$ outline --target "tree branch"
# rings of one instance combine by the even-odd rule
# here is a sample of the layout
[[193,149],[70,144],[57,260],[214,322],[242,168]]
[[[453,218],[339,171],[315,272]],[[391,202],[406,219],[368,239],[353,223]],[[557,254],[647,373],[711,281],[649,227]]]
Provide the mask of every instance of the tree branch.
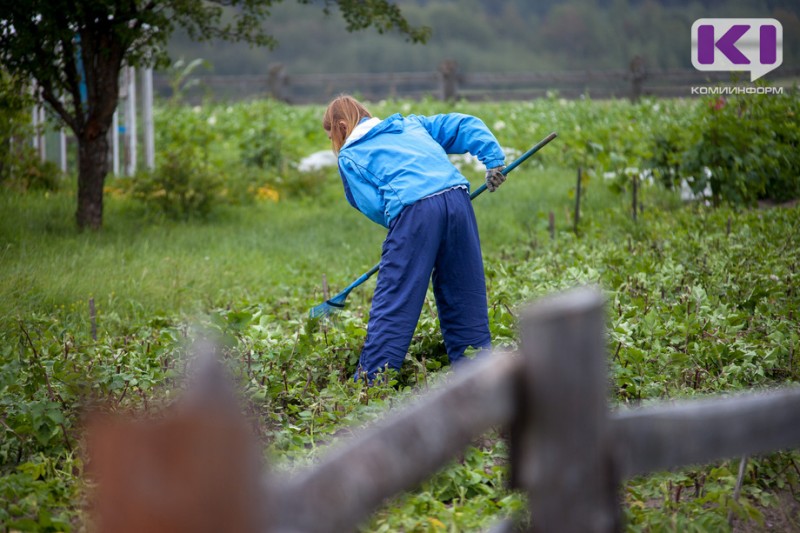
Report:
[[[45,85],[39,84],[42,97],[72,130],[77,135],[79,135],[80,127],[78,118],[71,116],[61,100],[55,96],[52,88],[49,84]],[[80,106],[80,102],[79,99],[75,109],[77,114],[77,110]]]

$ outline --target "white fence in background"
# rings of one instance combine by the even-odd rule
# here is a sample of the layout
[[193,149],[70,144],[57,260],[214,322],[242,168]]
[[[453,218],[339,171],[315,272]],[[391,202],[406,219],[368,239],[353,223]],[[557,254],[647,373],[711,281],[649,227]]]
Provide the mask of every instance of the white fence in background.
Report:
[[[142,136],[144,167],[152,170],[155,166],[155,148],[153,112],[153,72],[151,68],[141,70],[139,81],[134,67],[125,67],[122,72],[120,83],[120,95],[117,109],[114,114],[110,135],[110,155],[112,174],[131,176],[135,174],[140,157],[138,146],[140,136]],[[50,131],[58,145],[57,155],[48,154],[47,145],[48,123],[44,102],[39,100],[32,110],[32,123],[34,130],[33,145],[42,161],[55,157],[62,172],[66,173],[68,169],[68,150],[71,137],[63,127]],[[137,91],[141,99],[141,103],[137,104]]]

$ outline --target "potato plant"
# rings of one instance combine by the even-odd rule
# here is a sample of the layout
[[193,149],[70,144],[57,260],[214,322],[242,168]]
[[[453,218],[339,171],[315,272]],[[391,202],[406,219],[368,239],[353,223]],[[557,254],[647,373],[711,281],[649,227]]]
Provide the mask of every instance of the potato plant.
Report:
[[[122,187],[110,197],[106,230],[94,239],[71,231],[68,193],[2,192],[0,266],[6,274],[0,285],[0,524],[9,531],[82,531],[86,524],[82,413],[93,404],[117,412],[157,413],[181,393],[188,343],[201,336],[214,338],[222,347],[224,363],[242,395],[242,405],[272,469],[286,472],[314,463],[331,444],[407,399],[444,383],[450,375],[431,294],[427,300],[402,371],[369,389],[351,380],[364,338],[372,286],[369,282],[349,296],[347,309],[328,320],[308,320],[308,309],[322,301],[321,276],[325,273],[332,290],[343,287],[377,260],[382,233],[347,207],[334,169],[320,169],[311,179],[296,169],[301,158],[328,146],[319,122],[320,106],[290,107],[268,101],[186,108],[163,107],[157,112],[159,136],[173,142],[197,128],[206,128],[197,155],[230,191],[237,179],[276,187],[280,200],[223,203],[206,220],[151,218]],[[521,151],[551,130],[560,136],[496,193],[475,202],[484,246],[491,331],[496,347],[516,347],[516,318],[523,305],[545,294],[586,283],[598,284],[607,296],[608,361],[614,404],[625,405],[800,383],[800,293],[800,210],[796,207],[750,208],[681,203],[676,193],[644,180],[641,193],[644,209],[633,222],[627,197],[602,176],[647,166],[655,133],[687,119],[701,103],[680,101],[607,102],[551,99],[520,103],[379,102],[374,113],[466,111],[483,117],[506,147]],[[800,455],[784,451],[750,459],[740,500],[732,500],[738,461],[724,461],[628,480],[620,490],[629,531],[726,531],[729,513],[740,522],[763,523],[800,488]],[[524,498],[508,489],[508,446],[496,431],[488,433],[416,491],[396,497],[364,524],[364,531],[479,531],[507,515],[527,519]],[[576,166],[587,170],[579,232],[572,231]],[[279,154],[245,143],[264,131],[280,137]],[[282,194],[308,179],[315,185],[305,194]],[[87,309],[89,297],[98,303],[94,318]],[[479,180],[481,174],[464,167],[469,178]],[[552,211],[555,224],[552,238],[547,225]]]

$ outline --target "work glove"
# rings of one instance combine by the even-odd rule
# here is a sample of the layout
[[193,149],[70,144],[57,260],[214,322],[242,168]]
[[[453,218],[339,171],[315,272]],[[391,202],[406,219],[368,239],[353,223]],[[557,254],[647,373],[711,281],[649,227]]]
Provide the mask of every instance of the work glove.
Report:
[[486,185],[489,192],[493,192],[506,180],[506,176],[502,172],[505,167],[503,166],[492,168],[486,170],[485,180],[486,178]]

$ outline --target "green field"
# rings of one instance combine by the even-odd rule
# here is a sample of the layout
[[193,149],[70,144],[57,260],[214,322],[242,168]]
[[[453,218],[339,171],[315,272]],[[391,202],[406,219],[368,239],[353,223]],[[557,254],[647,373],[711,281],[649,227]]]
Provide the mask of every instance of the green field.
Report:
[[[431,297],[422,314],[405,366],[393,382],[366,392],[350,381],[363,341],[374,280],[353,291],[346,310],[329,322],[308,321],[308,309],[322,301],[323,275],[334,294],[378,261],[385,231],[347,205],[335,168],[303,174],[295,167],[302,157],[327,148],[318,107],[291,107],[269,102],[187,108],[161,106],[156,114],[160,165],[172,151],[199,165],[190,170],[215,182],[197,183],[199,194],[216,190],[209,213],[171,213],[159,204],[164,184],[137,190],[150,176],[109,180],[103,231],[79,233],[74,228],[75,188],[67,183],[53,192],[0,189],[0,523],[9,531],[81,531],[84,515],[79,413],[88,400],[153,412],[174,396],[188,338],[211,334],[224,345],[225,362],[244,395],[272,467],[285,471],[315,461],[343,426],[367,424],[392,404],[437,383],[449,373]],[[382,102],[373,108],[382,117],[394,111],[428,113],[457,109],[483,117],[506,147],[522,152],[553,130],[560,136],[511,176],[499,191],[475,200],[484,254],[492,335],[496,346],[516,346],[516,314],[527,303],[552,292],[587,283],[598,284],[608,298],[609,359],[614,404],[622,405],[800,382],[800,273],[800,208],[682,203],[677,192],[643,181],[637,220],[632,220],[628,167],[645,168],[656,134],[683,124],[702,102],[567,102],[555,99],[540,102],[496,104]],[[791,501],[784,530],[800,527],[794,495],[800,487],[799,454],[784,451],[750,460],[740,502],[731,500],[739,461],[727,461],[639,478],[624,485],[629,531],[726,531],[728,512],[757,528]],[[525,513],[524,497],[507,490],[507,448],[495,435],[489,435],[416,491],[397,498],[364,525],[364,531],[478,531],[507,516]],[[575,233],[573,222],[577,166],[584,168],[580,225]],[[97,338],[93,339],[89,300],[95,302]],[[258,189],[276,191],[278,200],[259,198]],[[482,174],[467,168],[463,172],[478,186]],[[550,212],[556,225],[552,238],[547,225]],[[676,504],[677,487],[687,488]]]

